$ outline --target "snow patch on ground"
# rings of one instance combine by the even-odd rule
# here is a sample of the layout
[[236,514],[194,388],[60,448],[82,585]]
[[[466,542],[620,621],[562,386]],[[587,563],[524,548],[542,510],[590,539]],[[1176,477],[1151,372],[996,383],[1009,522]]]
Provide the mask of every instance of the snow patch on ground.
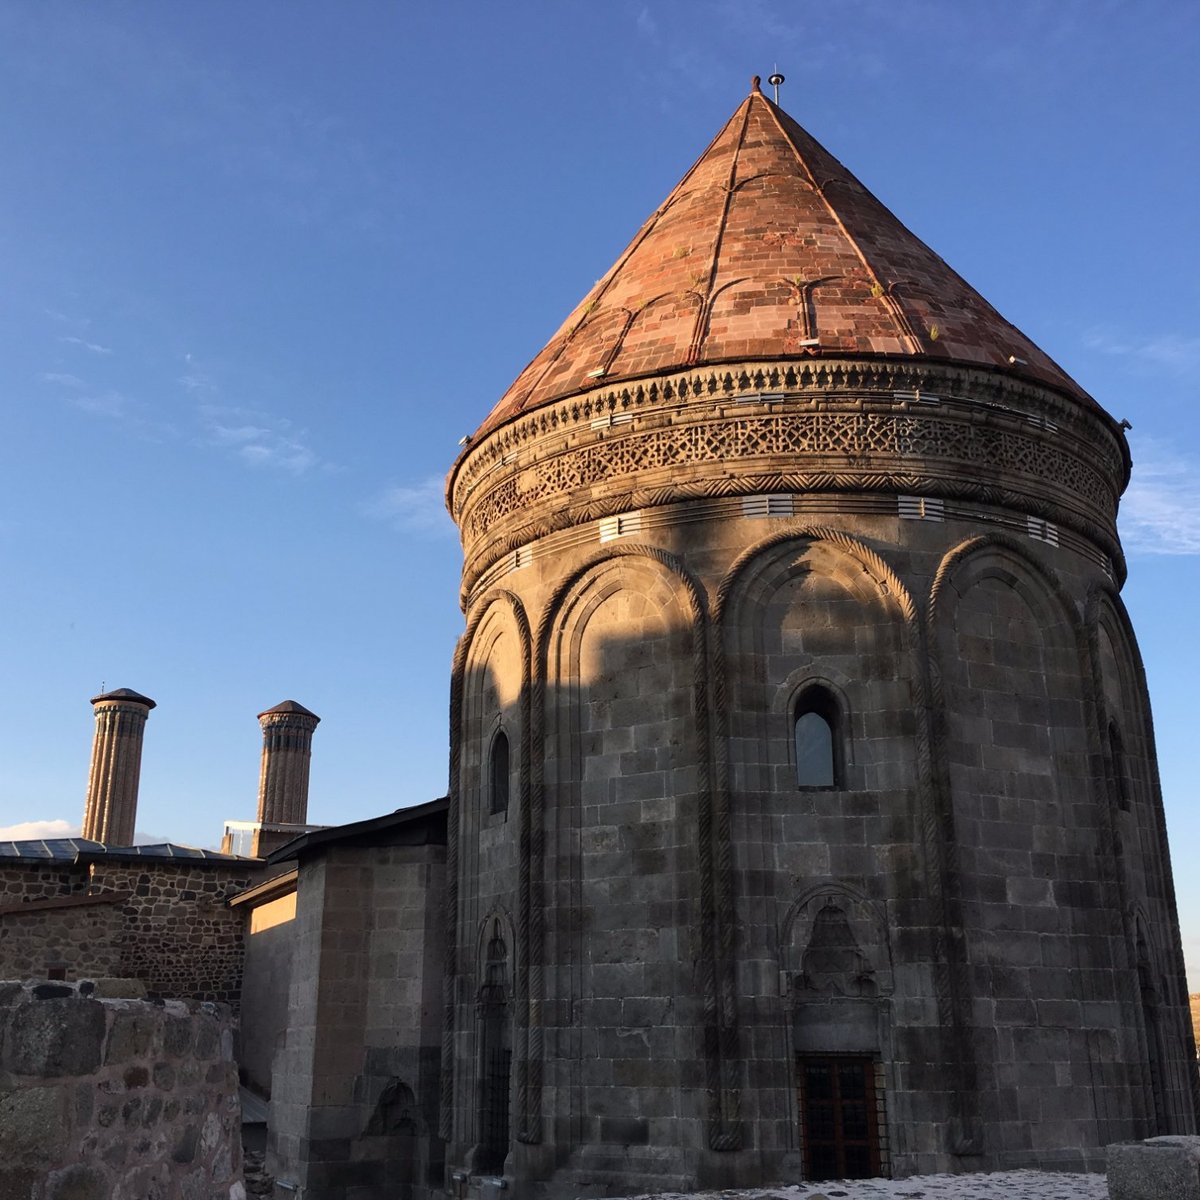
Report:
[[1020,1170],[983,1174],[944,1174],[916,1176],[900,1180],[878,1179],[812,1182],[762,1189],[724,1191],[692,1194],[666,1193],[651,1197],[634,1197],[629,1200],[1108,1200],[1109,1195],[1105,1176],[1101,1174],[1080,1174]]

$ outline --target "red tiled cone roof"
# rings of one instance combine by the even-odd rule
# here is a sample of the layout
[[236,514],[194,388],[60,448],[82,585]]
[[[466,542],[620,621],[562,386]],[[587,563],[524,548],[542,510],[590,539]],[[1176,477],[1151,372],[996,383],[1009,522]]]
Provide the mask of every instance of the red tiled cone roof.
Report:
[[520,374],[479,430],[482,434],[518,415],[588,387],[726,361],[861,355],[921,358],[1002,369],[1043,383],[1091,404],[1095,403],[1064,371],[990,305],[871,194],[843,165],[757,89],[753,91],[604,277],[599,280],[537,357]]

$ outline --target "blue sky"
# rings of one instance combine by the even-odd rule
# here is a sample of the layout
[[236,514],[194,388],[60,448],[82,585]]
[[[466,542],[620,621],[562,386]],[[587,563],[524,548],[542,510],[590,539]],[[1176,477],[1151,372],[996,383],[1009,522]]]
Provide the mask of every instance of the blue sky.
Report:
[[1200,10],[1194,3],[712,0],[405,3],[85,3],[0,0],[0,414],[3,691],[0,695],[0,824],[80,821],[90,744],[91,694],[129,685],[157,699],[147,730],[138,826],[146,835],[211,845],[225,819],[254,817],[261,709],[291,697],[317,711],[310,819],[334,824],[432,798],[446,790],[448,666],[459,629],[457,539],[441,505],[442,480],[457,448],[745,96],[750,74],[786,73],[781,103],[942,256],[1132,429],[1135,476],[1121,515],[1131,574],[1126,590],[1150,676],[1186,943],[1200,965],[1200,874],[1190,870],[1199,832],[1192,771],[1194,683],[1200,676],[1194,597],[1200,593],[1200,438],[1194,404],[1200,360],[1200,251],[1197,239]]

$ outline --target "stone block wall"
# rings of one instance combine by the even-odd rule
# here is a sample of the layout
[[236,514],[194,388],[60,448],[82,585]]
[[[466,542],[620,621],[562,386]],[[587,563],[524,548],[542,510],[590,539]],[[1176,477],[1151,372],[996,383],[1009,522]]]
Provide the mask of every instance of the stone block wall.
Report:
[[96,999],[90,982],[72,983],[0,983],[0,1196],[14,1200],[242,1200],[240,1116],[228,1010],[209,1004]]
[[244,1083],[260,1094],[270,1098],[272,1069],[276,1054],[284,1043],[288,1022],[288,1005],[295,934],[296,896],[294,878],[290,890],[248,909],[245,960],[241,993],[238,1057]]
[[276,1056],[272,1082],[267,1165],[277,1180],[308,1200],[428,1200],[443,1183],[443,1147],[437,1134],[445,859],[444,844],[339,846],[302,863],[298,885],[286,1043]]

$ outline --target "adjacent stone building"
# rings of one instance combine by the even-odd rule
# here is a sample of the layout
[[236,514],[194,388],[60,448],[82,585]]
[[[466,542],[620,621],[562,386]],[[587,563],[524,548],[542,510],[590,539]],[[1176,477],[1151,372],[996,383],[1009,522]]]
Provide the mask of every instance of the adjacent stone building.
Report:
[[0,979],[43,978],[74,981],[108,977],[140,980],[151,993],[166,998],[225,1002],[236,1008],[241,996],[245,921],[226,902],[262,877],[263,863],[181,845],[111,846],[85,839],[66,838],[0,843]]
[[1195,1128],[1192,1040],[1144,674],[1119,591],[1126,571],[1114,521],[1131,465],[1121,426],[914,235],[756,86],[712,144],[484,420],[449,474],[447,500],[463,537],[465,630],[453,669],[441,1138],[456,1187],[503,1174],[526,1196],[743,1186],[776,1180],[1032,1166],[1099,1167],[1106,1142]]

